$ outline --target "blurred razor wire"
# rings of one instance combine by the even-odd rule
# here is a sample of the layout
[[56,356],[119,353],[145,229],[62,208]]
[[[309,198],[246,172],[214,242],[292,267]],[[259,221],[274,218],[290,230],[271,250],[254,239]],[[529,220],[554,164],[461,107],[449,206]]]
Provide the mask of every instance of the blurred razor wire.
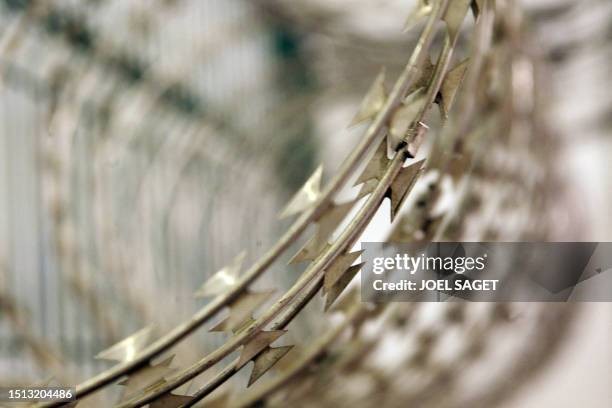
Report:
[[[280,204],[309,175],[318,159],[318,146],[308,108],[315,95],[316,82],[302,54],[300,35],[282,20],[270,25],[258,17],[258,10],[242,2],[157,2],[152,8],[148,2],[24,2],[7,1],[2,3],[2,110],[2,224],[2,295],[15,300],[22,314],[30,317],[29,326],[40,342],[57,348],[81,377],[100,367],[90,360],[103,345],[150,321],[168,325],[196,309],[191,293],[204,277],[244,247],[253,257],[279,234],[274,219]],[[48,370],[29,358],[28,343],[3,319],[3,373],[10,378],[35,378]],[[172,303],[161,305],[155,301],[170,291]]]

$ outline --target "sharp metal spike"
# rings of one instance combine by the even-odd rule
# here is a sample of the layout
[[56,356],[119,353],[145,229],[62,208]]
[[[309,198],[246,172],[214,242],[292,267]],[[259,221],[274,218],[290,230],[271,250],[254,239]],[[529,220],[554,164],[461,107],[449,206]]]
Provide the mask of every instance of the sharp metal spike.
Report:
[[177,408],[191,401],[194,397],[189,396],[173,394],[172,393],[168,393],[161,396],[161,397],[150,403],[149,408]]
[[419,69],[418,75],[413,86],[413,89],[427,88],[429,85],[435,71],[435,67],[431,61],[431,58],[427,55],[423,67]]
[[414,185],[421,171],[424,160],[419,161],[401,169],[397,177],[393,182],[390,188],[391,210],[391,222],[393,222],[400,208],[409,192]]
[[459,87],[464,79],[468,67],[469,59],[466,59],[459,64],[447,73],[440,90],[441,99],[440,108],[443,118],[447,118]]
[[244,293],[230,305],[230,312],[229,316],[210,329],[211,332],[234,332],[244,326],[252,317],[255,310],[268,300],[275,291],[270,289],[269,291],[259,292],[250,292],[248,291]]
[[304,211],[310,208],[316,201],[319,197],[321,192],[320,190],[323,168],[321,164],[292,198],[281,213],[279,218],[285,218]]
[[341,297],[337,303],[331,308],[330,307],[330,312],[333,313],[340,312],[346,314],[356,303],[360,302],[359,295],[359,291],[355,287],[345,295],[346,296]]
[[348,268],[345,272],[335,283],[332,287],[327,290],[327,297],[326,297],[324,310],[327,312],[332,305],[360,270],[365,263],[359,263],[361,264],[354,265]]
[[236,334],[247,328],[257,320],[251,316],[243,322],[239,326],[232,330],[234,334]]
[[195,294],[195,298],[200,298],[216,296],[226,293],[230,289],[235,286],[238,281],[239,276],[242,265],[246,256],[246,251],[243,251],[232,260],[230,264],[221,269],[208,279]]
[[252,370],[247,387],[249,387],[268,371],[294,347],[293,345],[292,345],[273,348],[269,347],[255,357],[253,370]]
[[374,117],[382,109],[387,97],[387,93],[384,84],[386,73],[384,66],[375,79],[363,100],[357,113],[351,122],[349,126],[352,126]]
[[225,332],[232,331],[229,327],[228,318],[225,318],[225,319],[219,322],[215,325],[209,329],[209,332]]
[[401,143],[411,127],[412,127],[420,112],[423,108],[425,103],[425,95],[422,87],[409,95],[403,103],[403,104],[394,114],[391,120],[388,139],[389,145],[392,150],[396,150]]
[[361,174],[356,181],[354,185],[358,185],[374,179],[380,180],[390,160],[387,155],[387,143],[386,138],[383,138],[373,156],[370,160]]
[[155,365],[151,365],[144,367],[132,374],[128,376],[129,377],[118,384],[121,385],[125,387],[125,388],[122,400],[126,400],[129,399],[137,394],[152,388],[164,382],[164,377],[177,370],[169,366],[174,358],[174,354],[160,363]]
[[447,9],[442,19],[445,21],[448,31],[451,42],[454,42],[456,37],[459,32],[464,19],[471,4],[471,0],[453,0],[448,3]]
[[310,238],[302,248],[289,260],[288,264],[294,264],[303,262],[308,261],[312,261],[316,259],[329,245],[323,241],[318,240],[316,233],[312,238]]
[[338,256],[331,266],[327,268],[325,272],[324,283],[324,290],[327,291],[331,289],[342,277],[347,271],[356,259],[360,257],[364,250],[362,250],[350,253],[346,253]]
[[358,200],[353,200],[340,204],[332,204],[328,210],[321,216],[317,223],[318,227],[317,235],[319,239],[327,241],[332,234],[351,210],[357,201]]
[[319,219],[317,222],[317,229],[315,235],[290,259],[289,264],[315,260],[319,255],[328,245],[329,238],[357,201],[357,199],[341,204],[332,204]]
[[476,18],[479,16],[482,9],[482,0],[474,0],[471,2],[471,6],[474,17]]
[[286,333],[286,330],[262,331],[259,332],[243,347],[237,366],[242,367],[268,346]]
[[96,359],[100,359],[121,362],[127,362],[133,360],[148,343],[152,335],[153,327],[149,326],[144,328],[139,331],[120,341],[107,349],[102,351],[95,356]]
[[359,199],[373,192],[378,184],[378,180],[377,179],[373,179],[363,184],[363,185],[358,194],[357,199]]
[[433,0],[418,0],[418,1],[411,13],[408,16],[404,25],[404,32],[409,30],[420,21],[431,13],[433,9]]

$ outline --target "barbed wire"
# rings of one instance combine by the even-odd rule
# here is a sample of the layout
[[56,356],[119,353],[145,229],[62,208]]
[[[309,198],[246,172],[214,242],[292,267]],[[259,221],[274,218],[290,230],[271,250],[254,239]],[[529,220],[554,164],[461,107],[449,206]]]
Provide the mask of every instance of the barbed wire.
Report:
[[[270,345],[286,333],[287,327],[321,289],[344,315],[342,322],[325,332],[306,352],[296,358],[274,378],[235,399],[224,399],[222,407],[254,407],[266,401],[274,405],[274,396],[312,380],[309,369],[323,373],[326,379],[349,361],[362,368],[372,347],[357,347],[358,353],[345,351],[340,359],[331,349],[350,328],[355,338],[364,322],[384,316],[384,309],[361,304],[356,293],[341,295],[358,271],[352,248],[386,198],[390,198],[392,218],[400,218],[389,239],[417,241],[463,236],[475,207],[473,201],[488,176],[498,190],[508,185],[487,170],[487,154],[518,139],[528,153],[531,145],[525,138],[539,130],[535,104],[528,96],[534,89],[514,89],[523,72],[516,72],[517,61],[530,64],[530,56],[519,49],[522,28],[516,7],[510,2],[443,0],[419,3],[426,22],[411,58],[387,95],[384,76],[376,80],[367,95],[356,118],[371,121],[362,138],[323,189],[319,188],[321,173],[317,171],[286,208],[298,216],[291,226],[261,258],[239,276],[241,265],[220,271],[231,277],[221,290],[213,286],[216,274],[203,287],[205,293],[210,292],[217,296],[184,322],[149,344],[150,332],[141,332],[103,353],[121,362],[76,386],[77,402],[123,378],[128,392],[118,407],[174,407],[195,405],[223,385],[250,361],[255,361],[252,383],[293,350],[290,346],[274,347]],[[297,254],[295,259],[311,262],[296,282],[256,319],[251,316],[272,294],[251,290],[252,285],[314,224],[316,233]],[[227,308],[231,309],[228,318],[214,328],[233,334],[223,345],[171,376],[168,360],[157,360]],[[452,406],[457,401],[444,401],[444,405],[435,396],[470,363],[481,358],[479,339],[487,336],[498,324],[500,307],[492,306],[489,318],[466,342],[468,347],[462,364],[438,368],[430,385],[400,399],[424,406]],[[551,335],[532,344],[536,357],[522,358],[513,380],[515,386],[550,356],[570,318],[566,307],[553,311],[542,307],[535,319],[552,319],[557,323]],[[470,9],[475,17],[472,49],[468,60],[451,67],[461,26]],[[223,361],[242,346],[241,354],[190,396],[171,393]],[[303,394],[296,400],[301,404],[348,406],[350,399],[340,403],[336,390],[327,383],[314,381],[316,402]],[[70,44],[95,55],[92,34],[83,25],[59,24]],[[530,208],[521,207],[530,215],[526,224],[518,226],[511,237],[530,236],[546,237],[547,219],[536,221],[534,215],[546,202]],[[334,197],[357,176],[356,172],[365,162],[367,175],[358,198],[338,205]],[[449,178],[461,192],[452,211],[436,213],[435,208]],[[433,174],[414,206],[400,216],[401,207],[417,181]],[[434,121],[427,114],[436,103],[442,108],[439,133],[430,142]],[[497,121],[496,129],[506,129],[495,137],[482,133],[480,121]],[[445,38],[434,65],[430,62],[432,45],[439,31]],[[368,368],[358,372],[369,372],[381,386],[392,387],[394,380]],[[372,393],[366,401],[370,405],[392,406],[383,393]],[[485,219],[482,237],[490,236],[499,225]],[[411,313],[413,306],[392,306],[389,314]],[[328,242],[342,220],[349,220],[333,243]],[[434,143],[423,167],[421,146]],[[113,53],[100,52],[102,66],[114,60]],[[331,272],[351,278],[329,283]],[[429,335],[424,337],[422,352],[434,342]],[[499,386],[489,393],[497,398],[505,392]],[[56,402],[36,405],[44,408],[66,405]],[[420,364],[418,358],[407,365],[408,372]],[[547,184],[537,178],[527,189]],[[147,77],[144,73],[132,76],[136,83]],[[193,151],[195,144],[186,143],[185,151]],[[367,154],[374,151],[374,157],[366,162]],[[70,129],[51,133],[71,133]],[[91,90],[81,93],[87,98]],[[62,254],[80,251],[76,248]]]

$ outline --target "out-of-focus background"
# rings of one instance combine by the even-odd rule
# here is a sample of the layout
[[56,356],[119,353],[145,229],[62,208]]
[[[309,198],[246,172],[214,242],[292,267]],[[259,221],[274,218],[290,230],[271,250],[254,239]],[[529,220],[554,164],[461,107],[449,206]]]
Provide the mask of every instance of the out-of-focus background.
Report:
[[[92,358],[99,350],[152,321],[162,333],[188,317],[201,305],[191,295],[204,279],[244,249],[249,263],[270,246],[288,225],[275,215],[321,162],[331,175],[361,135],[362,128],[346,128],[367,89],[383,64],[392,78],[400,71],[414,44],[416,32],[401,32],[414,0],[87,0],[1,0],[0,5],[0,384],[35,383],[59,374],[82,380],[108,366]],[[612,4],[606,0],[524,0],[521,5],[529,19],[530,45],[538,53],[544,76],[539,88],[546,101],[545,120],[560,149],[553,162],[564,190],[564,211],[557,213],[559,240],[612,241],[612,163],[612,76]],[[508,401],[506,407],[607,407],[612,398],[612,307],[608,304],[584,304],[556,358],[544,372]],[[192,362],[204,349],[222,344],[224,338],[199,332],[180,347],[177,363]],[[290,285],[297,273],[277,264],[260,284]],[[308,313],[291,335],[298,337],[318,324],[316,312]],[[391,228],[379,217],[368,235],[380,241]]]

